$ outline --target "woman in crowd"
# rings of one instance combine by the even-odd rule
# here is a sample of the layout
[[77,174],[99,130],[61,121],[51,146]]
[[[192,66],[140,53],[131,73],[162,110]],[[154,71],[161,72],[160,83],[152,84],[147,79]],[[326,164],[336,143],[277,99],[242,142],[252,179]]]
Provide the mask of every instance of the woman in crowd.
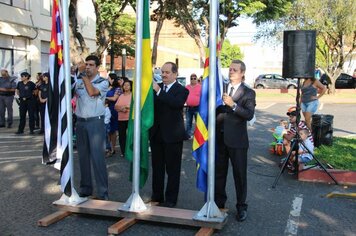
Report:
[[121,157],[124,157],[125,152],[126,138],[126,134],[127,130],[130,111],[130,106],[132,95],[132,82],[127,79],[125,79],[123,85],[123,94],[120,95],[115,105],[115,108],[118,112],[118,123],[119,137],[119,141],[121,152]]
[[108,102],[108,106],[111,112],[110,124],[109,139],[111,150],[108,150],[108,155],[112,155],[116,152],[115,150],[117,137],[118,123],[118,112],[114,109],[116,101],[121,93],[122,95],[122,91],[119,80],[116,74],[114,73],[110,73],[108,78],[109,84],[109,89],[106,95],[106,99]]
[[316,78],[305,78],[302,85],[301,92],[301,107],[307,127],[311,130],[311,119],[313,114],[315,114],[318,109],[319,101],[319,99],[323,96],[327,89],[326,88],[320,81],[315,79]]

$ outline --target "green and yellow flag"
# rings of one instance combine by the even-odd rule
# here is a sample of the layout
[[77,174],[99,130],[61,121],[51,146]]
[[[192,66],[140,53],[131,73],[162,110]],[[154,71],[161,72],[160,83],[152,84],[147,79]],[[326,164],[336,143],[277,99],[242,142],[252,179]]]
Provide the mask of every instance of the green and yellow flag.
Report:
[[[149,1],[145,0],[144,3],[143,15],[142,54],[142,63],[141,61],[142,68],[141,101],[141,134],[140,157],[140,187],[142,188],[146,182],[148,175],[148,168],[149,162],[148,158],[149,138],[149,129],[153,126],[154,116],[153,91],[152,84],[153,77],[152,72],[151,54],[150,43],[150,30],[149,26],[150,22],[149,13]],[[134,96],[132,96],[132,100],[131,104],[130,115],[127,134],[126,149],[125,153],[126,159],[133,163],[133,150],[134,128]],[[135,88],[135,82],[134,80],[133,91]]]

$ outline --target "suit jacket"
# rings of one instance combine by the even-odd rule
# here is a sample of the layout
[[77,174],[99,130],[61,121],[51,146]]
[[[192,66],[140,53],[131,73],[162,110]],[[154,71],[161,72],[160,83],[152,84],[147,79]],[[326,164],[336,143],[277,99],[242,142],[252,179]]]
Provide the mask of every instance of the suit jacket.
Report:
[[[254,115],[255,108],[256,102],[255,98],[256,96],[255,91],[246,86],[243,82],[235,93],[232,98],[237,105],[237,106],[234,112],[230,106],[224,105],[218,107],[216,112],[217,116],[216,122],[217,132],[217,138],[223,138],[226,146],[233,148],[249,148],[249,143],[247,129],[247,121],[252,119]],[[226,91],[228,85],[223,85],[226,86],[224,91]]]
[[185,131],[183,115],[183,108],[186,100],[188,96],[189,92],[185,87],[181,85],[176,81],[171,87],[167,93],[163,91],[163,84],[160,84],[161,90],[158,97],[154,91],[154,123],[150,131],[150,138],[152,139],[154,135],[160,135],[156,132],[159,132],[162,137],[163,141],[167,143],[171,143],[183,141],[185,137]]

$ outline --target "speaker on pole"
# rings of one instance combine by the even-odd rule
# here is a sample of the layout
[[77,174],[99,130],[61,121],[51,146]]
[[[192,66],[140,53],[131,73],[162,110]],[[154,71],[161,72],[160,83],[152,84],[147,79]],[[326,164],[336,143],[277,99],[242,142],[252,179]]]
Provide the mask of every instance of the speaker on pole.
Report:
[[294,31],[284,31],[283,46],[283,68],[282,73],[284,78],[309,78],[314,77],[315,73],[315,61],[316,39],[316,30],[296,30]]

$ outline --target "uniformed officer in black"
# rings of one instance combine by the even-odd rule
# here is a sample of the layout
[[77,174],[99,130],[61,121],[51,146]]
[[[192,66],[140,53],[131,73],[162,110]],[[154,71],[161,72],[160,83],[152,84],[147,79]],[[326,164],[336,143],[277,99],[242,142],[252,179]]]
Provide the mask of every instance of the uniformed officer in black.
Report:
[[34,134],[35,123],[34,118],[34,107],[36,103],[35,99],[34,94],[36,90],[36,84],[31,81],[30,80],[30,74],[26,72],[22,72],[24,73],[21,73],[21,80],[17,85],[16,92],[19,97],[20,103],[19,108],[20,118],[20,122],[17,133],[15,134],[23,134],[26,123],[26,114],[28,111],[29,118],[29,122],[30,134]]
[[40,105],[40,109],[41,127],[39,133],[39,134],[43,134],[44,133],[45,121],[44,123],[45,115],[45,109],[47,101],[48,95],[48,87],[49,83],[48,83],[50,75],[47,72],[42,74],[42,82],[38,87],[39,92],[38,93],[38,97]]

